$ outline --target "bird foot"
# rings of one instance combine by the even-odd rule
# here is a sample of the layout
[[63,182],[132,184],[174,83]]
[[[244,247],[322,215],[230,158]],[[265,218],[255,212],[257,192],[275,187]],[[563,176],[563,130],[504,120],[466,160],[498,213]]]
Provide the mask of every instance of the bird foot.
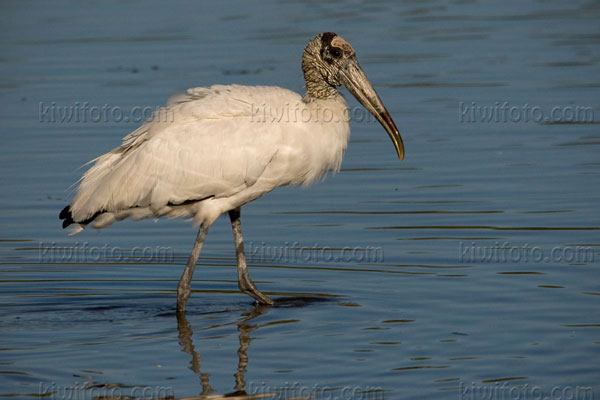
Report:
[[246,294],[252,297],[256,300],[258,304],[271,306],[275,304],[275,302],[256,288],[252,282],[245,282],[239,281],[239,287],[242,293]]

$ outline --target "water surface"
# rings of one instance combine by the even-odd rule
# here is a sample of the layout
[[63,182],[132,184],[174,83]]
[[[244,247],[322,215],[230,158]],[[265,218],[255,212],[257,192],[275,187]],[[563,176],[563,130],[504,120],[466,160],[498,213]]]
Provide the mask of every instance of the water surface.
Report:
[[[236,393],[277,398],[412,399],[481,398],[494,389],[496,399],[512,389],[531,399],[539,393],[557,398],[595,398],[600,396],[600,324],[599,117],[599,10],[595,2],[358,2],[264,2],[261,9],[244,2],[195,3],[183,2],[28,3],[4,1],[0,15],[0,160],[2,192],[0,196],[0,396],[11,398],[193,397]],[[300,55],[308,40],[321,31],[335,31],[349,41],[402,132],[408,155],[400,164],[384,130],[373,121],[356,121],[341,173],[309,189],[281,188],[242,209],[252,279],[270,296],[283,299],[277,308],[257,307],[237,290],[234,253],[228,220],[222,217],[212,228],[198,265],[186,319],[174,317],[175,290],[196,230],[184,220],[124,221],[102,231],[87,230],[70,238],[60,227],[57,214],[73,195],[67,188],[81,176],[81,165],[119,144],[119,139],[139,125],[136,121],[53,120],[46,107],[79,106],[131,109],[162,106],[168,97],[189,87],[223,83],[278,85],[302,92]],[[359,105],[347,95],[351,108]]]

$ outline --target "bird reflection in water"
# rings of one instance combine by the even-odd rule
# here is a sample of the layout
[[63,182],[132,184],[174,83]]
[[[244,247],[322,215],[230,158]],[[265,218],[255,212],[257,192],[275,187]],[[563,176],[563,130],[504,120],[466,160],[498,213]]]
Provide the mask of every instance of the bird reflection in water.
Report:
[[182,351],[192,356],[190,365],[190,369],[200,377],[200,382],[202,390],[200,396],[184,398],[185,400],[202,399],[254,399],[274,396],[276,393],[268,394],[265,393],[252,395],[246,392],[246,384],[244,378],[246,372],[248,361],[247,351],[252,339],[250,335],[253,330],[257,329],[259,325],[250,323],[253,319],[266,313],[270,307],[263,305],[256,305],[254,308],[242,314],[243,318],[237,322],[237,329],[239,333],[238,364],[235,375],[235,388],[233,392],[222,395],[214,394],[214,389],[210,386],[209,379],[209,374],[202,372],[200,368],[200,356],[196,351],[193,342],[193,331],[186,317],[185,313],[176,313],[177,319],[177,325],[179,336],[179,341]]
[[[255,319],[278,307],[287,308],[303,307],[315,303],[330,301],[332,299],[325,297],[301,297],[278,298],[274,306],[257,304],[251,309],[242,313],[242,317],[237,323],[237,329],[239,333],[238,364],[235,375],[235,384],[234,391],[226,394],[216,394],[214,389],[210,386],[209,379],[210,374],[202,372],[200,366],[201,357],[195,349],[193,342],[193,332],[184,312],[176,312],[179,343],[183,351],[192,357],[189,368],[199,376],[202,390],[199,396],[182,398],[178,400],[206,400],[231,399],[245,400],[263,398],[274,398],[282,393],[247,393],[245,378],[248,362],[247,351],[252,340],[251,333],[262,325],[250,323]],[[303,397],[295,397],[299,399]]]

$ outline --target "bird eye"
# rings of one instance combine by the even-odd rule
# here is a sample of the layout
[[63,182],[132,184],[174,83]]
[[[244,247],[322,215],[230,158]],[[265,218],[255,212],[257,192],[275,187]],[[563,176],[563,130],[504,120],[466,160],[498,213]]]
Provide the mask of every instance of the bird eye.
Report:
[[330,54],[335,58],[340,58],[342,54],[340,50],[336,48],[332,48]]

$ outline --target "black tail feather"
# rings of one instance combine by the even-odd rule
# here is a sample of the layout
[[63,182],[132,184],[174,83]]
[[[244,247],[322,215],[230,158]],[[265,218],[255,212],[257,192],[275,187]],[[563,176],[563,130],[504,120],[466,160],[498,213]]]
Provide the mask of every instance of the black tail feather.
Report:
[[59,217],[63,221],[62,225],[63,229],[76,222],[72,219],[72,212],[71,214],[70,206],[67,206],[60,212]]
[[59,219],[65,219],[71,215],[70,208],[70,206],[66,206],[60,213],[59,215]]
[[66,206],[59,214],[59,218],[63,221],[62,225],[63,229],[67,227],[72,224],[77,223],[84,226],[90,223],[97,217],[107,211],[101,210],[96,212],[90,217],[85,220],[81,221],[74,221],[72,215],[71,211],[70,206]]

